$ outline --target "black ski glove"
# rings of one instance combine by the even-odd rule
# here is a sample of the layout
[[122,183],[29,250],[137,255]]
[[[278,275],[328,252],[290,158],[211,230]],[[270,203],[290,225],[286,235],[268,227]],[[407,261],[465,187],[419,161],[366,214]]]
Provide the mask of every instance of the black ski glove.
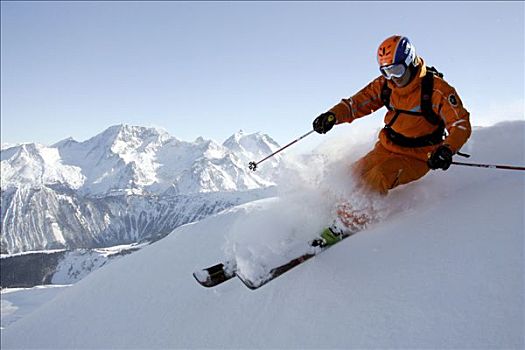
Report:
[[451,166],[453,153],[447,145],[441,145],[432,153],[427,162],[429,168],[434,170],[439,169],[447,170]]
[[313,122],[313,129],[318,133],[324,134],[326,133],[335,125],[336,121],[335,114],[331,112],[325,112],[318,116]]

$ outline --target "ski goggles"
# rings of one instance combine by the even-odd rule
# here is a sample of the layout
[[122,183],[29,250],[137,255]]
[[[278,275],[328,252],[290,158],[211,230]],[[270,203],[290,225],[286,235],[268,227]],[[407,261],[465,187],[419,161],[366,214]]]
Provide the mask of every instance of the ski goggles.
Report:
[[398,63],[380,67],[380,70],[383,76],[389,80],[393,78],[393,77],[398,78],[402,77],[405,73],[407,68],[405,64],[403,63]]

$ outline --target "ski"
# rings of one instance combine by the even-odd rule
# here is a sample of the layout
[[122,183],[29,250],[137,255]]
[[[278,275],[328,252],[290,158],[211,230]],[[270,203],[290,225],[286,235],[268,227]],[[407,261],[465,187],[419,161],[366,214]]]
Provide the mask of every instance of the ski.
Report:
[[351,236],[353,234],[350,233],[346,234],[342,234],[340,240],[333,244],[329,245],[324,244],[323,239],[316,239],[309,243],[310,251],[295,258],[282,265],[272,268],[269,273],[256,279],[251,278],[243,275],[241,271],[237,270],[236,263],[231,261],[220,263],[194,272],[193,275],[199,284],[205,287],[214,287],[236,277],[247,287],[252,290],[257,289],[290,270],[328,249],[334,245]]
[[288,271],[297,266],[308,260],[316,255],[316,253],[306,253],[284,264],[274,268],[270,270],[269,274],[255,281],[248,278],[242,275],[242,273],[237,273],[237,277],[240,279],[245,286],[252,290],[255,290]]
[[259,288],[297,266],[303,263],[328,249],[334,245],[351,236],[353,234],[342,234],[341,239],[337,242],[331,245],[323,245],[320,240],[315,240],[311,243],[312,251],[304,254],[293,259],[284,264],[274,268],[272,268],[268,274],[256,280],[253,280],[245,276],[243,276],[241,271],[237,271],[236,276],[250,289],[254,290]]
[[234,262],[227,262],[223,263],[220,263],[207,268],[196,271],[192,274],[198,283],[205,287],[213,287],[227,281],[236,276],[236,266]]

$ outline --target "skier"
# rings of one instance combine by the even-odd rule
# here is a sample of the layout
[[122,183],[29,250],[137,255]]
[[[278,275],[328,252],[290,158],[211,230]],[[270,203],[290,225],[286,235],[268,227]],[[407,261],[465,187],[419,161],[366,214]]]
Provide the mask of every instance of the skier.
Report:
[[[326,134],[335,124],[350,123],[375,111],[384,106],[388,109],[384,118],[385,125],[379,134],[379,139],[372,151],[352,165],[352,172],[360,188],[370,193],[385,195],[393,188],[420,179],[432,169],[447,170],[452,162],[452,157],[465,143],[472,133],[468,114],[454,88],[443,79],[443,75],[433,68],[426,66],[424,60],[416,55],[415,48],[406,36],[394,35],[383,41],[377,50],[377,59],[381,75],[351,97],[344,99],[325,113],[318,116],[313,122],[313,127],[316,132]],[[347,203],[341,203],[337,211],[338,217],[332,226],[321,234],[325,245],[333,244],[339,240],[342,233],[359,230],[371,220],[369,213],[365,210],[357,210]]]
[[[415,48],[406,37],[395,35],[388,38],[378,47],[377,58],[381,75],[351,97],[343,100],[326,112],[318,116],[313,122],[313,128],[317,133],[326,134],[335,124],[350,123],[356,119],[367,115],[384,106],[388,109],[384,119],[386,125],[379,134],[379,140],[372,151],[352,165],[352,172],[358,183],[357,192],[364,192],[369,199],[374,194],[384,196],[393,188],[419,179],[432,169],[448,169],[452,162],[452,156],[460,150],[470,136],[471,130],[468,111],[464,107],[454,88],[443,80],[443,75],[431,67],[427,67],[423,59],[416,55]],[[259,276],[255,279],[243,275],[242,271],[238,271],[234,263],[221,263],[193,273],[195,278],[202,286],[211,287],[237,276],[251,289],[256,289],[319,253],[310,251],[282,265],[272,268],[266,276]],[[310,242],[314,246],[327,247],[359,231],[376,219],[373,207],[358,208],[346,201],[336,205],[337,216],[331,226],[323,231],[321,237]],[[250,163],[250,169],[255,170],[258,164],[276,153],[276,152],[257,163]],[[282,150],[309,134],[309,132],[281,149]]]

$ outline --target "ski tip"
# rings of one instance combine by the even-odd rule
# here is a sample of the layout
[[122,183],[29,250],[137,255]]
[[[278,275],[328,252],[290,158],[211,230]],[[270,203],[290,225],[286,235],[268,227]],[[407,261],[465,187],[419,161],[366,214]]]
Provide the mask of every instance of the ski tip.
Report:
[[210,267],[193,272],[193,276],[197,281],[201,285],[205,287],[213,287],[226,281],[236,276],[236,268],[234,264],[228,262],[226,263],[220,263]]
[[214,285],[209,277],[209,275],[207,275],[201,271],[197,271],[193,273],[193,276],[195,279],[201,286],[209,288],[214,286]]
[[205,270],[198,270],[194,272],[193,273],[193,277],[200,283],[204,283],[209,277],[209,273]]

